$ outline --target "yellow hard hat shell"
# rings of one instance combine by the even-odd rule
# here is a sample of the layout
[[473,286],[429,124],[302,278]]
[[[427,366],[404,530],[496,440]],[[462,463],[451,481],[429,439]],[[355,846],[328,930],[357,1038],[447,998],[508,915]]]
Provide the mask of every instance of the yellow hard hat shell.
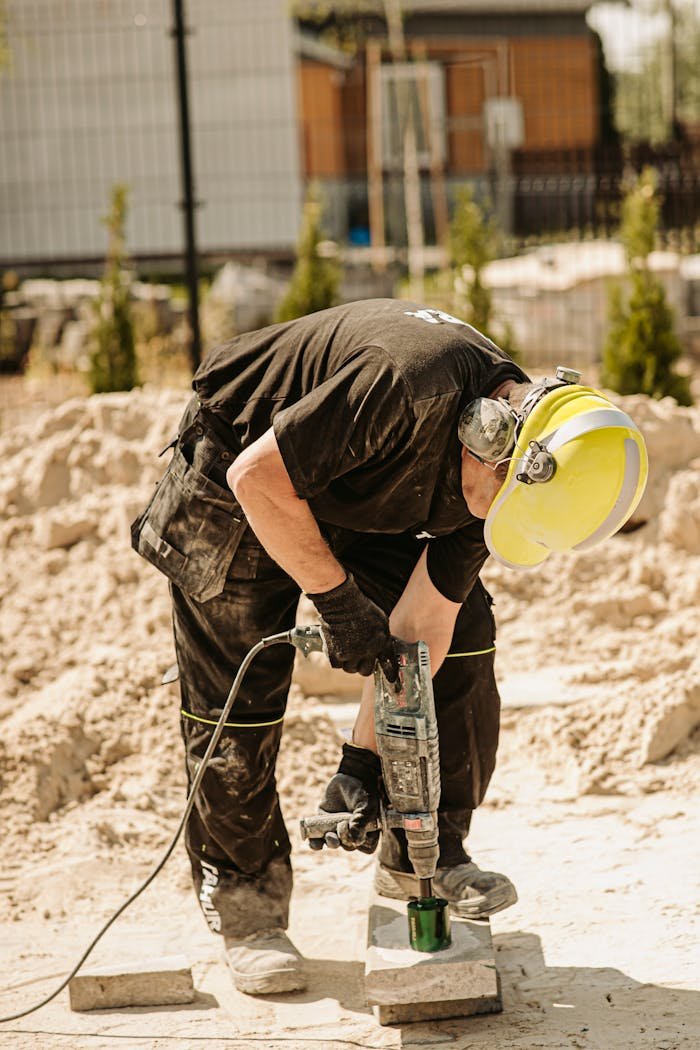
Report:
[[[489,510],[485,523],[485,540],[492,555],[504,565],[519,568],[531,568],[543,562],[552,551],[585,550],[614,534],[632,514],[643,494],[648,474],[648,459],[643,437],[633,421],[599,392],[589,387],[569,384],[544,395],[527,417],[518,436],[506,477]],[[549,481],[528,484],[518,480],[517,475],[522,473],[532,440],[544,445],[555,459],[556,471]]]

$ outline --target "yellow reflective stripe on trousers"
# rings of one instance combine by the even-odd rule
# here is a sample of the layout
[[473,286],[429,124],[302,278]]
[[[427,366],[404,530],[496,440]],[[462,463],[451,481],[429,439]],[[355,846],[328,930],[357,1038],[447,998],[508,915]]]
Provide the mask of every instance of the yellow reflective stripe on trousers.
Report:
[[[279,718],[271,721],[256,723],[238,723],[224,722],[224,728],[252,728],[267,727],[281,723],[284,719],[284,715]],[[218,724],[218,720],[212,720],[200,717],[181,709],[181,715],[186,718],[196,721],[200,723],[215,726]]]
[[488,648],[476,651],[457,653],[448,653],[445,658],[467,657],[481,655],[496,651],[496,646],[494,645]]
[[[224,728],[253,728],[266,727],[278,724],[283,721],[284,715],[279,718],[271,721],[256,723],[234,723],[228,722],[224,723]],[[488,648],[476,651],[456,653],[448,653],[445,658],[458,658],[469,657],[487,654],[496,650],[495,645]],[[218,721],[203,718],[192,714],[181,708],[182,716],[201,723],[216,726]]]

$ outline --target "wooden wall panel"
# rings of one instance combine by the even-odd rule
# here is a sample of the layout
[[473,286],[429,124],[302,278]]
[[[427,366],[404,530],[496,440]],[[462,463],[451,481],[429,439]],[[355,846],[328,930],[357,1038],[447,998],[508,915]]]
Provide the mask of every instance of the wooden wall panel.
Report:
[[[444,64],[447,114],[447,175],[484,173],[489,162],[481,122],[485,98],[507,93],[522,100],[525,130],[522,154],[590,150],[598,143],[598,88],[596,55],[591,36],[550,37],[469,38],[425,41],[427,58]],[[345,73],[313,61],[301,60],[299,67],[300,126],[302,130],[305,171],[307,177],[361,175],[366,169],[366,92],[364,62],[359,58],[354,68]]]
[[482,132],[479,125],[485,94],[482,68],[456,62],[446,67],[447,127],[448,131],[447,168],[450,174],[481,172],[485,165],[485,155]]
[[363,59],[358,59],[355,65],[345,76],[342,88],[342,105],[346,170],[349,175],[361,175],[367,171],[367,141],[366,118],[367,99],[366,94],[365,64]]
[[486,97],[501,94],[513,95],[522,101],[525,129],[523,152],[544,151],[591,150],[598,142],[598,88],[596,55],[592,39],[587,36],[566,37],[519,37],[492,39],[456,39],[449,42],[431,41],[427,42],[428,58],[444,63],[447,89],[448,125],[448,174],[482,173],[489,164],[480,120]]
[[551,150],[590,147],[597,142],[598,115],[598,90],[595,51],[590,37],[570,37],[566,38],[520,38],[511,41],[513,93],[522,100],[525,123],[525,150]]
[[299,66],[299,119],[303,147],[304,173],[306,177],[323,176],[342,176],[345,172],[345,153],[343,137],[343,121],[341,91],[343,74],[336,69],[314,62],[300,61]]

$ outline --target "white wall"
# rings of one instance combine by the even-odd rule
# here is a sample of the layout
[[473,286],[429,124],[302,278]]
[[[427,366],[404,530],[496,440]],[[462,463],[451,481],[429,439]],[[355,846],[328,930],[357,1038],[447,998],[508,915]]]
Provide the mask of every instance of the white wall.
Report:
[[[7,0],[7,21],[11,66],[0,74],[0,262],[104,255],[106,236],[99,219],[107,210],[112,185],[126,181],[132,190],[127,245],[133,254],[178,253],[183,245],[174,54],[171,0]],[[296,114],[296,84],[287,0],[187,0],[187,21],[193,32],[187,37],[196,194],[202,204],[196,217],[200,250],[289,248],[296,238],[301,192]]]

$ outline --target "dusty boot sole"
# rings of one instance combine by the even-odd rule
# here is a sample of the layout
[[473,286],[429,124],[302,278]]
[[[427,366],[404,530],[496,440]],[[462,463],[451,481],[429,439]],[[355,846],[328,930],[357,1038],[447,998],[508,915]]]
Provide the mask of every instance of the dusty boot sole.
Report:
[[237,990],[246,994],[257,995],[272,994],[304,990],[307,984],[305,977],[300,971],[285,969],[270,971],[256,975],[244,974],[237,971],[229,965],[229,969],[235,986]]
[[[489,894],[457,901],[450,901],[450,912],[460,917],[476,919],[486,918],[515,904],[518,898],[516,888],[509,882],[504,882],[503,886],[494,888]],[[419,881],[415,875],[391,870],[379,865],[375,870],[374,885],[375,890],[379,895],[398,900],[406,900],[419,896]],[[438,875],[434,885],[436,895],[441,895]]]

